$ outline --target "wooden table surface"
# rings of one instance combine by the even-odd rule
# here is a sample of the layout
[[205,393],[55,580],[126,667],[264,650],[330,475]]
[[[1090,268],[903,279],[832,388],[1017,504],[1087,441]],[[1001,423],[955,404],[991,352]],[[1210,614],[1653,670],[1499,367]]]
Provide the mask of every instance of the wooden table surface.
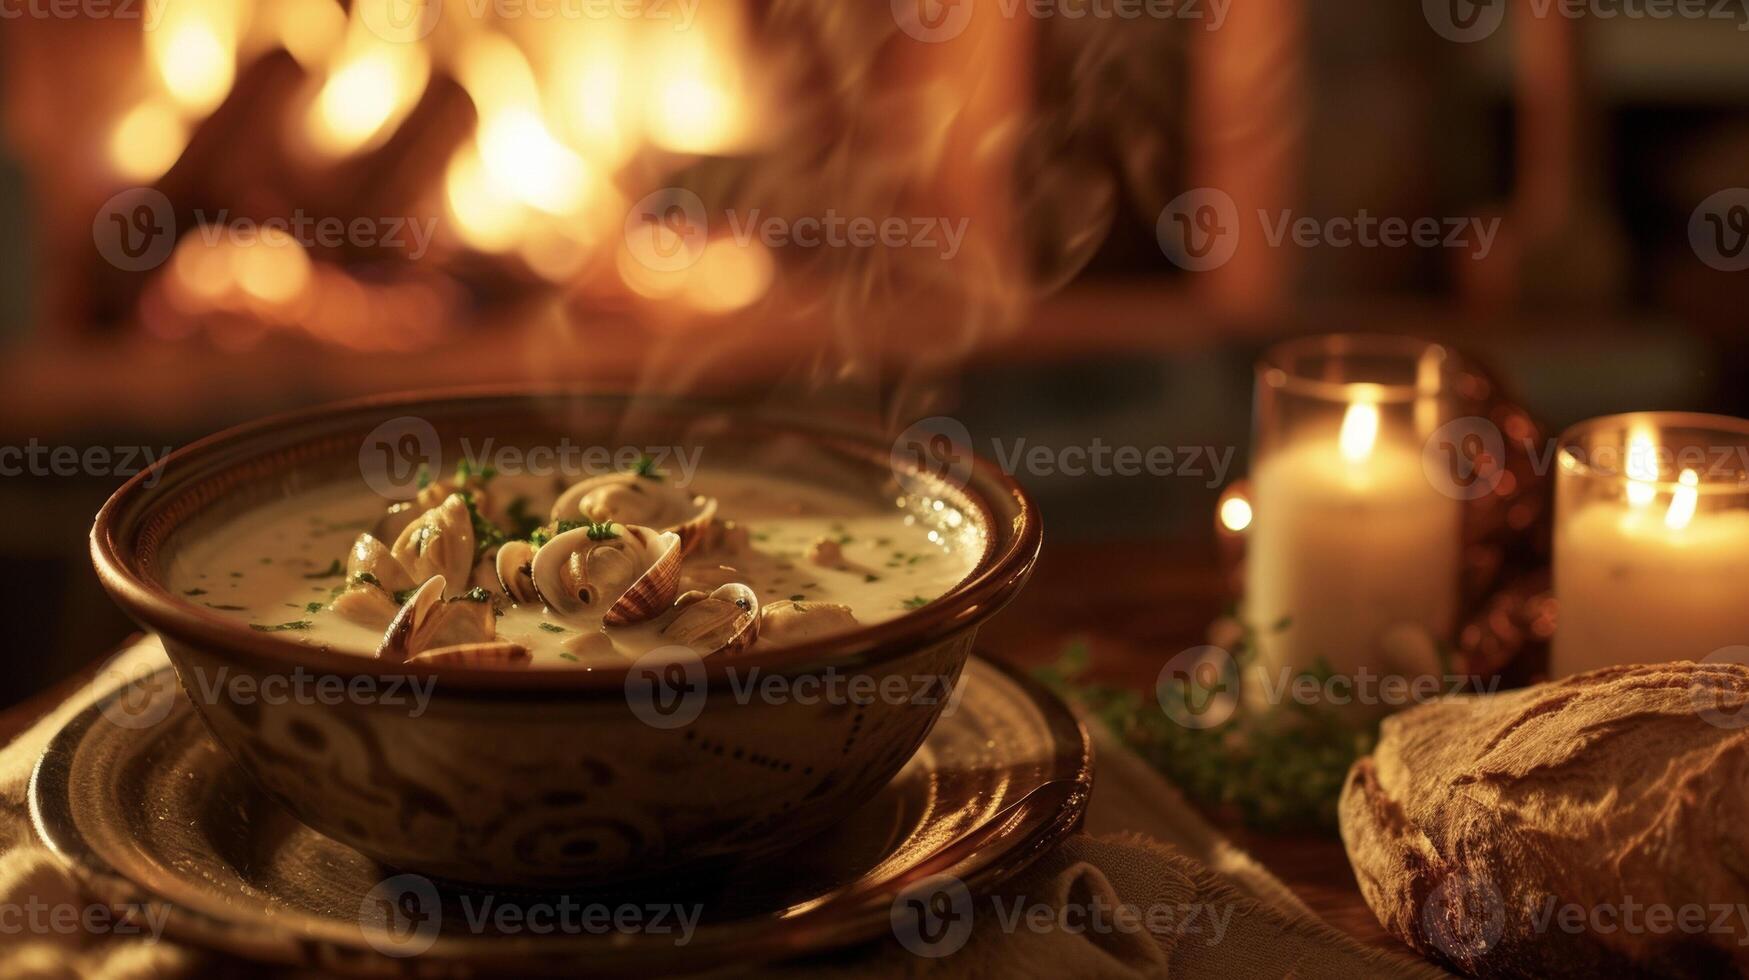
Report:
[[[985,654],[1029,667],[1052,662],[1072,641],[1088,644],[1100,679],[1152,690],[1159,669],[1175,652],[1202,642],[1203,630],[1227,601],[1211,549],[1146,542],[1047,546],[1029,588],[979,634],[979,648]],[[1407,950],[1382,930],[1360,895],[1340,842],[1332,836],[1257,834],[1229,824],[1221,828],[1276,874],[1329,924],[1369,944]],[[86,681],[85,672],[0,713],[0,744],[10,740]]]

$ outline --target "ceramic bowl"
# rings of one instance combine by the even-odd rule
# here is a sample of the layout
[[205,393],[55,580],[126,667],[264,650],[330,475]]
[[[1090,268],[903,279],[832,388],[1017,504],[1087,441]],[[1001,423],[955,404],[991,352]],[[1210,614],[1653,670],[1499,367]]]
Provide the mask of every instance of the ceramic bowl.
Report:
[[[891,444],[858,434],[853,424],[779,420],[708,405],[574,394],[473,391],[367,400],[277,417],[220,433],[171,454],[121,488],[97,515],[90,546],[104,588],[140,624],[161,634],[185,691],[214,737],[265,790],[311,827],[391,867],[467,883],[537,887],[623,881],[778,851],[828,827],[871,797],[907,762],[945,708],[979,625],[1016,595],[1029,575],[1042,540],[1038,512],[1016,483],[986,461],[971,459],[944,476],[893,468]],[[707,467],[788,446],[817,471],[806,476],[897,495],[941,500],[980,533],[984,554],[971,575],[947,595],[896,619],[791,647],[716,660],[585,669],[414,667],[315,648],[206,609],[165,586],[165,573],[182,550],[234,514],[321,485],[380,481],[374,441],[388,428],[433,434],[444,453],[472,446],[697,446]]]

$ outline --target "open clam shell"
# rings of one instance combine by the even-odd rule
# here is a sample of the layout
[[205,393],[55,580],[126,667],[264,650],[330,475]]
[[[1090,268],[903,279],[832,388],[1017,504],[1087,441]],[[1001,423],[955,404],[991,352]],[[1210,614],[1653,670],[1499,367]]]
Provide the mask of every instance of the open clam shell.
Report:
[[600,621],[615,627],[649,620],[670,608],[678,591],[682,552],[680,537],[675,532],[659,532],[648,527],[615,524],[612,537],[591,537],[591,528],[578,528],[558,534],[539,548],[532,559],[530,579],[539,598],[556,618],[578,624]]
[[496,638],[496,614],[491,602],[462,597],[444,599],[443,593],[448,581],[440,574],[429,579],[406,601],[390,623],[377,650],[378,658],[405,662],[424,652],[456,645],[487,643]]
[[499,587],[511,600],[519,605],[533,603],[540,601],[532,580],[532,563],[536,553],[534,545],[527,541],[515,540],[506,542],[499,548],[495,557],[495,572]]
[[683,554],[690,554],[705,542],[717,509],[716,498],[691,495],[664,479],[648,477],[629,472],[621,472],[582,480],[564,491],[555,502],[551,514],[551,521],[582,519],[651,527],[663,531],[672,531],[681,537]]
[[702,656],[733,656],[749,648],[757,640],[761,608],[754,590],[744,584],[731,583],[720,586],[709,593],[691,592],[679,598],[660,631],[665,640],[687,646]]
[[459,494],[451,494],[438,505],[425,512],[405,527],[391,549],[391,554],[411,575],[415,582],[423,582],[434,576],[442,576],[460,586],[468,580],[475,557],[475,538],[472,519],[465,499]]

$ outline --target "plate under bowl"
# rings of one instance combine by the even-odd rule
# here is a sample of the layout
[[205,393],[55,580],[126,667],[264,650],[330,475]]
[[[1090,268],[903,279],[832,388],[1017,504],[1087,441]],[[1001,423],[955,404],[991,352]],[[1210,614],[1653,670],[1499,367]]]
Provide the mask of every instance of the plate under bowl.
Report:
[[[40,835],[104,900],[140,915],[164,914],[169,937],[250,958],[355,973],[404,972],[414,955],[421,975],[488,972],[626,974],[686,972],[809,954],[886,934],[894,899],[923,872],[950,872],[978,890],[1017,872],[1079,823],[1091,784],[1092,748],[1086,732],[1056,697],[1010,669],[973,657],[966,668],[958,701],[946,710],[915,757],[882,791],[844,822],[777,858],[714,869],[710,874],[594,894],[471,889],[398,873],[302,825],[257,788],[207,734],[168,667],[107,696],[73,719],[52,739],[32,778],[31,807]],[[593,909],[637,909],[643,923],[631,929],[602,926]],[[113,703],[127,697],[128,722],[112,722]],[[680,933],[681,914],[698,916],[688,935]],[[137,718],[164,715],[142,730]]]

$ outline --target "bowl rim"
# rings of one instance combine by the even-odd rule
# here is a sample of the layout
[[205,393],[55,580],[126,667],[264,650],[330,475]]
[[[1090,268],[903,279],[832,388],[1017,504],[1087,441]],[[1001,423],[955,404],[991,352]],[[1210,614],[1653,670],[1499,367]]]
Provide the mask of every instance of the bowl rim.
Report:
[[[490,668],[402,664],[311,646],[272,633],[253,630],[243,621],[198,608],[140,569],[137,548],[144,517],[178,485],[215,474],[255,457],[248,450],[299,426],[328,423],[427,406],[452,411],[460,403],[521,402],[533,407],[543,401],[618,400],[630,405],[638,396],[558,383],[446,387],[373,395],[279,413],[221,430],[174,450],[128,480],[98,510],[90,536],[90,554],[100,582],[112,598],[137,621],[174,642],[186,643],[230,662],[352,677],[435,679],[439,686],[486,696],[625,695],[637,661],[600,667],[538,667]],[[703,659],[706,688],[717,691],[745,674],[787,676],[872,668],[930,642],[943,641],[982,622],[1013,598],[1029,577],[1042,545],[1042,522],[1035,503],[1014,478],[989,461],[970,452],[971,464],[961,490],[982,508],[991,547],[974,572],[939,599],[899,616],[841,634],[730,660]],[[855,448],[875,459],[891,451],[867,432],[833,427],[819,419],[759,417],[771,429]],[[729,401],[659,397],[656,402],[678,408],[709,409],[745,417],[755,413]],[[190,475],[174,481],[161,480],[167,472]]]

